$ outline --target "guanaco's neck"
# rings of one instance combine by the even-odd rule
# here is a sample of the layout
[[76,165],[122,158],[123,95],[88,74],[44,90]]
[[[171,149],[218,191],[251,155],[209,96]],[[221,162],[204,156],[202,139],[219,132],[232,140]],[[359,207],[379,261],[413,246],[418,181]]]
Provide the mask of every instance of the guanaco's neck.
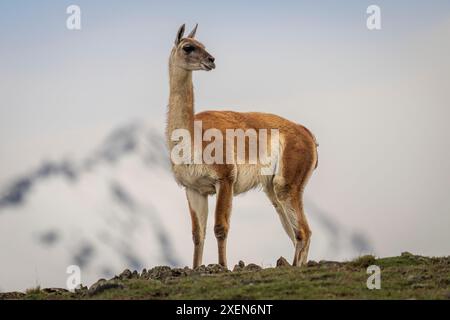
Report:
[[172,148],[175,143],[170,140],[173,129],[186,129],[191,133],[191,137],[193,137],[194,123],[194,98],[192,78],[192,72],[173,65],[172,58],[169,64],[170,92],[168,110],[167,128],[166,129],[167,139],[169,147]]

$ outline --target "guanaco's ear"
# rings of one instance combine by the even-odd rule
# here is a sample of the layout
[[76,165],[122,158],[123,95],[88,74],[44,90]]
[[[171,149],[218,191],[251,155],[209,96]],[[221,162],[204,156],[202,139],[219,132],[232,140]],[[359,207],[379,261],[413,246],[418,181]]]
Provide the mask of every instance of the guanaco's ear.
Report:
[[192,30],[188,36],[188,38],[194,38],[196,34],[198,26],[198,23],[197,23],[193,30]]
[[178,45],[182,39],[185,31],[185,24],[184,24],[182,25],[181,25],[177,33],[177,35],[175,41],[175,45],[178,46]]

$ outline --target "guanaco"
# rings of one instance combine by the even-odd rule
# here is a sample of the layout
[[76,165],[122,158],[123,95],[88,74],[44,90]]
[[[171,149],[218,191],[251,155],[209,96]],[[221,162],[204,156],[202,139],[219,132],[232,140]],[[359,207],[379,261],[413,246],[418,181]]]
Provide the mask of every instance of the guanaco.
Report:
[[194,122],[201,122],[203,132],[209,129],[215,129],[225,134],[227,129],[277,129],[279,133],[279,149],[270,151],[277,153],[279,159],[273,174],[261,174],[259,165],[232,163],[217,163],[209,164],[199,163],[177,164],[172,161],[172,171],[177,182],[185,188],[192,224],[192,231],[194,247],[193,268],[201,265],[202,261],[208,210],[208,196],[216,194],[215,220],[214,231],[218,245],[218,263],[227,268],[226,246],[230,223],[233,196],[246,192],[259,186],[266,193],[278,214],[284,229],[294,244],[295,249],[293,261],[293,266],[300,266],[306,263],[310,244],[311,232],[304,211],[303,195],[305,187],[318,162],[317,145],[314,135],[306,128],[276,115],[256,112],[208,111],[194,114],[194,94],[192,78],[192,72],[199,70],[211,71],[216,68],[215,59],[195,37],[198,25],[184,38],[185,27],[184,23],[177,32],[174,46],[171,51],[169,63],[170,93],[167,118],[166,137],[170,151],[181,141],[172,138],[173,130],[182,129],[194,135]]

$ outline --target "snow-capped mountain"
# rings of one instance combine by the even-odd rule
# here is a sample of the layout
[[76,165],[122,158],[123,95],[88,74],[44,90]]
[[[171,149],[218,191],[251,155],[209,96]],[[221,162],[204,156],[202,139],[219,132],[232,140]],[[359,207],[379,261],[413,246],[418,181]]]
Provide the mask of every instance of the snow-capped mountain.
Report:
[[[125,268],[140,269],[162,264],[176,266],[190,265],[192,250],[190,219],[183,190],[178,187],[171,176],[163,134],[152,126],[140,123],[133,123],[113,131],[94,152],[78,160],[44,163],[0,188],[0,290],[23,290],[35,285],[64,287],[68,276],[66,270],[69,265],[77,265],[81,268],[83,284],[90,284],[99,278],[112,276]],[[278,220],[275,211],[262,193],[252,192],[235,200],[229,240],[229,266],[241,259],[269,266],[281,255],[291,258],[293,249]],[[314,234],[310,254],[310,259],[335,259],[348,258],[372,250],[368,240],[360,233],[347,230],[332,219],[332,215],[321,211],[315,204],[307,201],[306,206]],[[210,223],[208,228],[204,260],[206,264],[216,262],[216,244]]]

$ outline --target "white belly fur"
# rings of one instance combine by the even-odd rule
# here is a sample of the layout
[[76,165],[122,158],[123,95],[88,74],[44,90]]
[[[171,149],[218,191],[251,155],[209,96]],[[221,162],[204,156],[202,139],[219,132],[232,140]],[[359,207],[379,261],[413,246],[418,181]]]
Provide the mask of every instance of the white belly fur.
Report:
[[[280,154],[282,154],[283,144],[283,137],[280,135],[281,149],[277,150],[273,150],[278,153],[273,155],[274,163],[271,164],[272,171],[262,174],[262,168],[261,164],[235,164],[234,172],[233,175],[235,180],[233,186],[234,195],[246,192],[254,188],[267,186],[280,169]],[[174,165],[172,169],[176,180],[181,185],[193,189],[203,194],[215,194],[217,185],[219,178],[215,171],[208,165],[202,164],[191,164],[189,165]]]
[[176,181],[181,185],[187,188],[193,189],[197,191],[202,194],[214,194],[216,191],[215,187],[218,180],[218,176],[209,166],[200,164],[193,164],[191,165],[177,165],[173,166],[173,171]]
[[[216,194],[216,186],[219,178],[215,172],[207,165],[202,165],[178,165],[173,167],[175,178],[180,185],[193,189],[203,194]],[[240,164],[235,166],[234,173],[234,178],[235,178],[233,186],[234,195],[244,193],[254,188],[267,186],[271,181],[276,172],[268,175],[262,175],[261,172],[262,167],[259,165]]]

